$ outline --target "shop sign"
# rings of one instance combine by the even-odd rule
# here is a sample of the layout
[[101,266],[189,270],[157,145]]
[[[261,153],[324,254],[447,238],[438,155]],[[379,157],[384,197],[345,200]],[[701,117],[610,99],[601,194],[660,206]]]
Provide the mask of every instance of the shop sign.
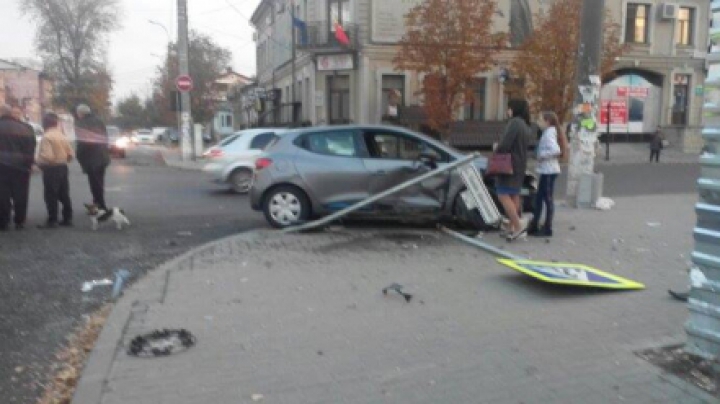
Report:
[[330,55],[319,55],[317,58],[317,67],[318,71],[331,71],[354,70],[354,60],[352,54],[332,54]]

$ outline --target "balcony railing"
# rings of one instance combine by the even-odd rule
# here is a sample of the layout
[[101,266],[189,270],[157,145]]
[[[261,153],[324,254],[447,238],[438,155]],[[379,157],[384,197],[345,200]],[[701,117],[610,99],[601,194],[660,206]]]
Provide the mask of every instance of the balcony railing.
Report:
[[298,49],[313,51],[344,49],[348,49],[355,50],[359,48],[359,25],[348,23],[341,25],[349,40],[349,44],[345,45],[339,42],[336,37],[333,24],[326,21],[321,21],[317,22],[307,22],[307,34],[305,38],[299,29],[296,37]]

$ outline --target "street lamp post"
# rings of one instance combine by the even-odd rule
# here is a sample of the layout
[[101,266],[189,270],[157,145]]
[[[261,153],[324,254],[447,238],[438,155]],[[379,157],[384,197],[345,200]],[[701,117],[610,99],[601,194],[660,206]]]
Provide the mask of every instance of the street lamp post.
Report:
[[601,51],[603,39],[603,17],[605,13],[605,0],[583,0],[581,15],[580,38],[577,57],[577,87],[574,114],[573,132],[570,159],[568,171],[567,192],[567,200],[571,206],[578,207],[578,191],[581,178],[585,175],[594,173],[595,146],[597,142],[599,133],[598,116],[600,109],[599,101],[600,89],[600,69]]

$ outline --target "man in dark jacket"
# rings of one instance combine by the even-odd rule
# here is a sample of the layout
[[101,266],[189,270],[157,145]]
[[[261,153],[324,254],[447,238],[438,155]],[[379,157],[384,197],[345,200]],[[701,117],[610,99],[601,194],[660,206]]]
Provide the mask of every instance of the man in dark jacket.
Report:
[[10,108],[0,104],[0,231],[7,230],[11,217],[11,213],[14,209],[14,221],[16,229],[20,230],[24,228],[27,215],[30,177],[35,155],[36,140],[33,128],[15,117],[22,114],[18,107]]
[[78,120],[75,122],[77,146],[76,157],[88,179],[89,184],[93,199],[93,203],[102,209],[108,210],[105,202],[104,193],[104,181],[106,169],[110,163],[110,159],[108,145],[108,136],[106,126],[99,118],[95,116],[87,105],[81,103],[76,110]]

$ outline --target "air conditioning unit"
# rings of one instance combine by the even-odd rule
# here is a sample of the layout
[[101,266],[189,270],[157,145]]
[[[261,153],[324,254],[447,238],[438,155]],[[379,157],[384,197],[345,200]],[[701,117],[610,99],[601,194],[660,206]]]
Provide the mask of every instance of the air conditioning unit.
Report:
[[672,3],[663,3],[660,7],[660,14],[661,19],[666,20],[673,20],[677,18],[678,12],[678,8],[679,8],[678,4]]

